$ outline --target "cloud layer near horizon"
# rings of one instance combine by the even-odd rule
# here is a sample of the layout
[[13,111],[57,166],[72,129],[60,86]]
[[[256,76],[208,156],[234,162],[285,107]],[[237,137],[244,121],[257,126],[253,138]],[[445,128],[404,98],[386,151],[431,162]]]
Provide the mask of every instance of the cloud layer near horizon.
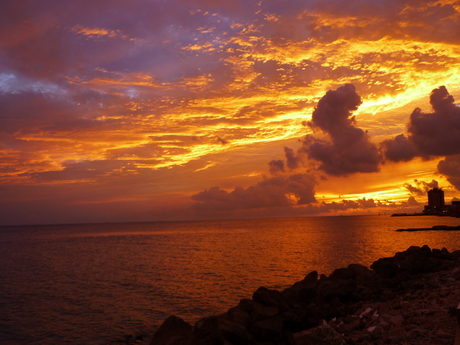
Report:
[[[363,103],[353,84],[347,84],[335,90],[329,90],[319,101],[313,112],[311,121],[305,124],[314,129],[318,128],[321,133],[307,134],[296,154],[292,148],[284,147],[285,156],[287,164],[282,160],[273,160],[268,163],[270,173],[276,176],[246,188],[237,187],[230,193],[216,186],[191,196],[197,202],[193,205],[200,210],[244,209],[309,204],[316,202],[314,187],[319,172],[335,176],[347,176],[358,173],[377,173],[384,162],[384,157],[391,162],[410,161],[419,155],[427,159],[430,155],[449,156],[456,154],[460,145],[460,108],[455,105],[452,97],[443,85],[431,92],[430,102],[435,113],[425,114],[418,107],[413,111],[407,126],[409,135],[400,134],[393,139],[388,139],[380,143],[382,154],[365,131],[357,127],[353,113]],[[459,190],[460,172],[459,156],[453,156],[439,162],[437,171],[446,176],[449,182]],[[416,187],[409,183],[403,184],[410,194],[407,204],[419,205],[414,196],[424,196],[430,188],[439,188],[439,183],[434,180],[429,182],[414,180]],[[352,209],[359,205],[363,208],[375,207],[375,200],[371,199],[367,202],[353,203],[348,200],[342,200],[339,208],[332,207],[338,203],[323,203],[318,209]],[[299,167],[299,161],[310,167],[308,174],[289,174]],[[292,183],[291,179],[299,182],[306,179],[310,182],[307,188],[305,183]],[[318,165],[308,164],[308,161],[319,162]],[[288,195],[294,195],[294,200],[289,199]],[[290,168],[287,172],[285,165]]]

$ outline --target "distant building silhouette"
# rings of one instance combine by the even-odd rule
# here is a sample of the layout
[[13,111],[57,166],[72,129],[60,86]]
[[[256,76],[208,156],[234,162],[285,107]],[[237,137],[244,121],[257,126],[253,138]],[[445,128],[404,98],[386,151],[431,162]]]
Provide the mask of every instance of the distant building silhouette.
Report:
[[453,216],[460,217],[460,201],[453,201],[451,205],[445,205],[444,192],[442,189],[434,188],[428,191],[428,205],[424,206],[423,214],[428,215]]
[[438,210],[442,209],[445,205],[444,195],[444,191],[438,188],[434,188],[428,191],[428,205],[431,209]]

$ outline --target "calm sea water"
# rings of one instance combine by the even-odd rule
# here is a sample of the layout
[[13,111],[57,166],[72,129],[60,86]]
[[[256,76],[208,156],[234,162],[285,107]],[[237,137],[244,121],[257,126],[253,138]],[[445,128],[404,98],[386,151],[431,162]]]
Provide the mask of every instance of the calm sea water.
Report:
[[250,297],[259,286],[281,289],[301,279],[313,269],[329,275],[335,268],[344,267],[351,263],[360,263],[367,266],[380,257],[390,256],[411,246],[428,244],[432,248],[446,247],[449,251],[460,249],[460,231],[394,232],[397,228],[428,227],[435,225],[460,225],[460,219],[431,217],[352,216],[340,217],[214,221],[34,226],[0,227],[0,344],[107,344],[125,334],[153,332],[168,315],[175,314],[192,323],[201,317],[223,312],[238,303],[239,299]]

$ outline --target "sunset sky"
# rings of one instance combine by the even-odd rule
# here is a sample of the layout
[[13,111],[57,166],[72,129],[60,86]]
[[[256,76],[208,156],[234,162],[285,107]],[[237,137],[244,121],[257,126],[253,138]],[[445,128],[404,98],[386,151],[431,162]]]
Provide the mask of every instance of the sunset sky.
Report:
[[273,217],[420,212],[427,202],[426,191],[436,186],[444,189],[447,203],[460,195],[460,94],[460,1],[448,0],[263,0],[259,1],[217,0],[97,0],[21,0],[4,2],[0,16],[0,225]]

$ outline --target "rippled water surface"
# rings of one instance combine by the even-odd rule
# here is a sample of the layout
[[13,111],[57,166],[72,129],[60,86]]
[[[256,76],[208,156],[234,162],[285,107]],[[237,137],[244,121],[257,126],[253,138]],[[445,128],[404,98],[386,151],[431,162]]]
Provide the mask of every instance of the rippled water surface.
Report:
[[360,263],[367,266],[380,257],[390,256],[411,246],[428,244],[432,248],[446,247],[449,251],[460,249],[460,231],[394,232],[397,228],[428,227],[435,225],[460,225],[460,219],[431,217],[354,216],[340,217],[212,221],[36,226],[0,227],[0,344],[107,344],[125,334],[152,332],[168,315],[175,314],[192,323],[202,316],[224,312],[243,298],[250,297],[259,286],[281,289],[301,279],[312,270],[328,274],[335,268],[344,267],[351,263]]

